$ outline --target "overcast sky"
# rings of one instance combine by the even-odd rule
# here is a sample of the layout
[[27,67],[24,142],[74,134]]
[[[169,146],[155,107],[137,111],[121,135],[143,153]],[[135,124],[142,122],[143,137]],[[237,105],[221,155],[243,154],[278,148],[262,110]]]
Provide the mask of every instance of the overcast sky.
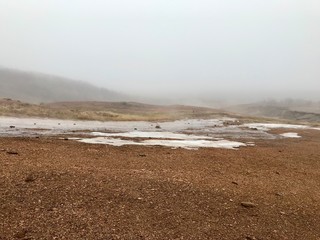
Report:
[[0,65],[8,67],[60,75],[86,81],[115,90],[128,91],[135,93],[163,94],[167,93],[171,95],[183,93],[210,94],[221,93],[267,92],[276,89],[289,96],[302,93],[307,94],[320,95],[320,0],[314,0],[92,0],[0,0]]

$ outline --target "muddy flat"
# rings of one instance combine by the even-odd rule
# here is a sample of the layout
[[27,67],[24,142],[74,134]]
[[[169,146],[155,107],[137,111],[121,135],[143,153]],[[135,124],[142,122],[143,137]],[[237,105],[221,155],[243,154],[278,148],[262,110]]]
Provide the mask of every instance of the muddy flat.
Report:
[[[294,130],[303,138],[288,138],[255,140],[255,146],[241,148],[236,150],[209,148],[201,148],[197,150],[175,149],[159,146],[114,146],[89,144],[52,137],[0,138],[0,239],[320,239],[320,131],[310,130]],[[280,134],[282,130],[271,130]]]

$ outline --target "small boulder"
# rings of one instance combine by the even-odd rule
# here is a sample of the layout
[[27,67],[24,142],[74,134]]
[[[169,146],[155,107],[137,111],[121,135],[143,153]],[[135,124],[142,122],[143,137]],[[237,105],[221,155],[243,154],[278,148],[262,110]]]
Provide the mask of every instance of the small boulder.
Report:
[[9,150],[8,152],[7,150],[7,154],[14,155],[18,155],[18,152],[13,150]]
[[24,239],[26,236],[28,232],[28,230],[27,229],[23,229],[21,230],[14,235],[14,237],[20,239]]
[[241,202],[241,206],[245,207],[246,208],[253,208],[257,206],[257,205],[251,202]]
[[37,179],[36,178],[33,174],[29,174],[25,179],[25,182],[33,182]]

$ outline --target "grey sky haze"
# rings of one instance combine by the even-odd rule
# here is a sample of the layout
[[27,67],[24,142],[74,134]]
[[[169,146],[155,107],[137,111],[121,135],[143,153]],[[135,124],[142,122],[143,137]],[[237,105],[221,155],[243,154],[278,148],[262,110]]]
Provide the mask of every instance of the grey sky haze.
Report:
[[317,98],[320,88],[320,0],[144,0],[30,0],[26,1],[16,0],[0,0],[0,65],[8,67],[54,74],[87,81],[97,85],[124,92],[153,95],[189,93],[201,95],[202,94],[254,92],[258,95],[275,90],[286,97],[293,97],[301,95]]

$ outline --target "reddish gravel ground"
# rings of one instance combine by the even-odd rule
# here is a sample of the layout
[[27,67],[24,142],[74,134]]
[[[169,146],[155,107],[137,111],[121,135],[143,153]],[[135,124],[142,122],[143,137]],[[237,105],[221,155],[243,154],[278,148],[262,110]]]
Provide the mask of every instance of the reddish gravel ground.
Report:
[[189,150],[160,147],[146,147],[130,146],[116,147],[101,145],[93,145],[61,140],[57,137],[47,138],[0,138],[0,239],[175,239],[320,239],[320,131],[295,131],[304,137],[300,139],[263,140],[255,141],[258,146],[242,148],[238,150],[209,149]]

